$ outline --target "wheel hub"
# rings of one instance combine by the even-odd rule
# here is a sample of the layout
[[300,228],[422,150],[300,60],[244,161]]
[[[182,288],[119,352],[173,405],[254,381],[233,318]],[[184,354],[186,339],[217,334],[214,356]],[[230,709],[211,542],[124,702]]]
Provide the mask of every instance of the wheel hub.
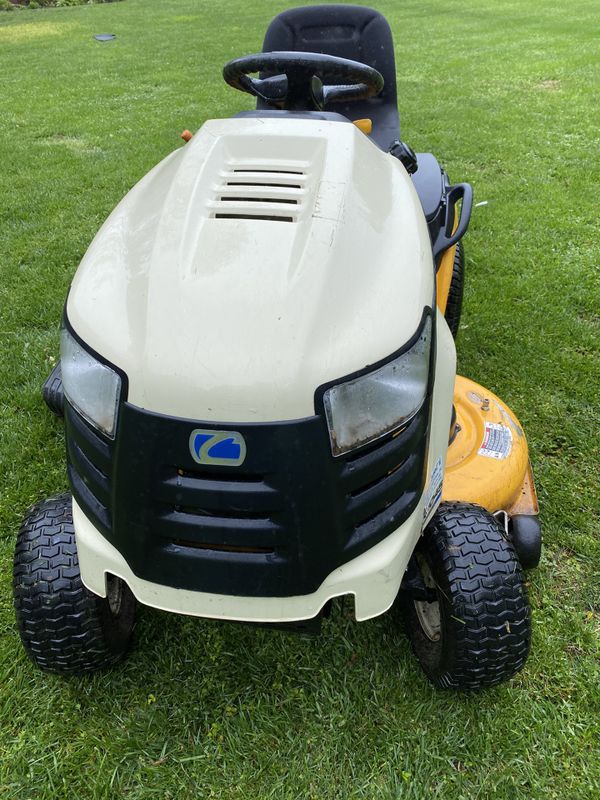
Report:
[[[414,600],[415,611],[420,624],[423,631],[429,640],[433,642],[438,642],[441,637],[441,620],[440,605],[437,600],[432,602],[421,600]],[[422,556],[417,556],[417,560],[423,581],[427,588],[435,589],[436,585],[430,567]]]
[[109,609],[113,617],[118,616],[121,610],[123,595],[123,582],[118,577],[111,575],[107,575],[107,598]]

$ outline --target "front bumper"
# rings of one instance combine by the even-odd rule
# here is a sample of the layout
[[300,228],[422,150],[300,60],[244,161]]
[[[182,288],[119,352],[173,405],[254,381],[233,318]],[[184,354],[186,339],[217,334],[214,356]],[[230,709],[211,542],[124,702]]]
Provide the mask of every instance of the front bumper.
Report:
[[100,596],[106,596],[106,573],[116,575],[125,581],[139,602],[158,609],[188,615],[229,620],[265,623],[293,622],[314,618],[330,599],[344,595],[354,595],[356,620],[362,621],[384,613],[391,607],[397,594],[410,556],[421,533],[423,517],[423,504],[422,499],[413,514],[395,531],[366,552],[339,567],[329,574],[315,592],[298,596],[274,597],[239,596],[181,589],[154,583],[136,576],[118,550],[97,530],[74,500],[73,515],[81,575],[83,582],[89,590]]

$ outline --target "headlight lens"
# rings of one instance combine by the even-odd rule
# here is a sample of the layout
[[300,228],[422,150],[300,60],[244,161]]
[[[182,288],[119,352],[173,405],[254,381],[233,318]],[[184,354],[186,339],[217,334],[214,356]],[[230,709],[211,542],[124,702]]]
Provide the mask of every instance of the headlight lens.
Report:
[[371,373],[337,385],[326,390],[323,397],[333,456],[338,456],[378,438],[403,425],[419,410],[425,399],[428,383],[432,322],[428,316],[414,344],[397,358]]
[[114,439],[121,386],[121,377],[111,368],[100,362],[81,346],[64,326],[61,332],[61,362],[63,389],[67,399],[90,423],[110,437]]

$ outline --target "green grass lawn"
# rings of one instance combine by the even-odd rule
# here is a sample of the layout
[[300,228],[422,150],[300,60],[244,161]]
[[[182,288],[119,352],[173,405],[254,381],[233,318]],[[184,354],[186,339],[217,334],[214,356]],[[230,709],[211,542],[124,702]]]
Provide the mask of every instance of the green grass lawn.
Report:
[[[224,86],[220,66],[233,56],[259,50],[267,23],[284,1],[128,0],[118,4],[0,14],[0,409],[0,797],[42,800],[58,798],[304,798],[587,799],[600,797],[600,596],[599,587],[600,338],[599,151],[597,0],[559,4],[552,0],[411,0],[378,2],[394,29],[403,135],[415,149],[435,152],[455,180],[470,180],[478,202],[467,239],[468,279],[459,345],[460,371],[492,388],[512,406],[528,434],[542,512],[546,547],[540,568],[530,574],[534,648],[526,669],[509,684],[474,696],[440,693],[427,684],[392,616],[356,625],[347,606],[337,608],[318,639],[171,616],[145,608],[140,615],[135,650],[122,668],[93,678],[66,680],[42,674],[25,658],[15,627],[11,596],[12,553],[18,523],[30,503],[66,488],[62,427],[44,407],[39,390],[57,355],[60,312],[71,278],[96,229],[123,194],[158,160],[180,145],[179,131],[251,106],[251,99]],[[117,41],[99,45],[91,35],[114,31]]]

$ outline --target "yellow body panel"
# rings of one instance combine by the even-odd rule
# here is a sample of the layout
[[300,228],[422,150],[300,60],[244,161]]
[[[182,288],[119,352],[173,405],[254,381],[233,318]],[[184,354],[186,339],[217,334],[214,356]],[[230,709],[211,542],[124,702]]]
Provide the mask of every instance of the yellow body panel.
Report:
[[[443,254],[436,276],[436,293],[437,305],[441,313],[445,314],[453,272],[454,261],[457,245],[454,245],[446,250]],[[458,224],[458,213],[455,208],[454,218],[453,233]]]
[[529,462],[527,441],[519,422],[507,406],[493,393],[476,383],[458,375],[455,382],[454,399],[458,429],[456,435],[448,449],[442,499],[448,501],[462,501],[479,504],[492,513],[503,510],[510,514],[538,514],[538,506]]
[[456,250],[456,245],[455,245],[444,251],[436,277],[436,291],[437,305],[443,315],[445,314],[450,286],[453,272],[454,259]]

